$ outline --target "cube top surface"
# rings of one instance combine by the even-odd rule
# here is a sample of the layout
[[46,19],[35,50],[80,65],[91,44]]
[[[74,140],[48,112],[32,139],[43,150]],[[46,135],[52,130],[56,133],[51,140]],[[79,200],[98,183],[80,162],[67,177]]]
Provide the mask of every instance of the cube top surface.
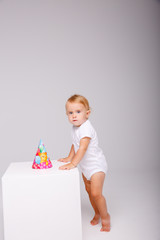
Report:
[[65,175],[78,174],[78,169],[76,168],[69,170],[59,170],[59,167],[67,163],[60,162],[56,160],[53,160],[52,163],[53,167],[48,169],[33,169],[32,166],[32,162],[15,162],[11,163],[4,174],[2,178],[3,179],[7,177],[31,177],[46,176],[58,174],[59,175]]

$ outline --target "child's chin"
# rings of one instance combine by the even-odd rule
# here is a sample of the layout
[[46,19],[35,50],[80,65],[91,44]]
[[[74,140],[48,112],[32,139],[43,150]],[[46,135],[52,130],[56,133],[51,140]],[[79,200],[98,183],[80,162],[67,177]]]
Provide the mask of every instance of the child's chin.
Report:
[[77,122],[73,122],[73,125],[77,127],[79,127],[81,124]]

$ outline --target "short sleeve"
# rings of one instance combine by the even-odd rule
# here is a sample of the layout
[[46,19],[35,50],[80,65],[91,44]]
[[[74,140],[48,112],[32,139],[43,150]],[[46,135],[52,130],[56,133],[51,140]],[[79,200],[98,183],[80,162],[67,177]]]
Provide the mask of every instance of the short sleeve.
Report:
[[80,126],[79,132],[78,136],[79,134],[79,139],[81,139],[85,137],[88,137],[92,139],[93,137],[93,131],[91,125],[90,127],[90,123],[89,125],[87,121],[85,124],[84,122],[84,124]]

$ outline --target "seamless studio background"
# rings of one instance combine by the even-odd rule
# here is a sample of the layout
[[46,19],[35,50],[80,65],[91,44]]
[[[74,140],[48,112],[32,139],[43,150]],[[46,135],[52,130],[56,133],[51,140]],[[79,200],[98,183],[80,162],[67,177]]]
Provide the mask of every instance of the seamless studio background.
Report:
[[[160,196],[158,189],[159,177],[149,178],[147,174],[158,176],[160,170],[159,151],[160,133],[160,109],[159,98],[160,82],[159,78],[160,74],[160,31],[159,27],[160,17],[160,2],[155,0],[128,1],[124,0],[115,1],[107,0],[78,1],[38,0],[29,1],[19,0],[0,0],[0,111],[0,146],[1,150],[0,165],[0,174],[1,178],[11,162],[33,161],[40,138],[42,138],[51,159],[56,159],[67,156],[71,145],[70,125],[65,114],[65,103],[68,97],[76,93],[81,94],[87,97],[92,108],[91,121],[97,131],[100,145],[106,155],[109,167],[108,180],[106,184],[106,190],[109,200],[110,208],[116,219],[114,207],[119,208],[116,201],[117,176],[126,176],[124,182],[126,183],[130,174],[134,177],[138,173],[145,176],[143,184],[144,190],[148,179],[152,179],[151,191],[155,202],[148,202],[148,206],[152,206],[152,212],[154,220],[152,228],[155,228],[153,240],[158,239],[159,230],[156,224],[157,216],[159,211],[158,200]],[[0,202],[0,239],[3,239],[2,200]],[[82,200],[87,201],[82,185]],[[142,239],[143,233],[137,233],[136,239]],[[84,232],[84,238],[89,239],[89,235]],[[147,233],[146,239],[151,236],[151,232]],[[117,230],[113,223],[113,233]],[[130,239],[125,234],[122,239]],[[109,239],[114,239],[111,234]]]

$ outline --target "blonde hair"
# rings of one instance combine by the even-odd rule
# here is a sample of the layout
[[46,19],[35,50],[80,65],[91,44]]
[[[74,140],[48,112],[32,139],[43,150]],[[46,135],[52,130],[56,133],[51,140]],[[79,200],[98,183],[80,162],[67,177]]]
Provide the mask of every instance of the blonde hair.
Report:
[[81,95],[76,94],[74,95],[73,95],[67,100],[66,105],[67,103],[68,102],[73,103],[77,102],[75,103],[80,103],[84,105],[84,106],[87,110],[91,110],[91,108],[90,108],[88,100],[83,96]]

